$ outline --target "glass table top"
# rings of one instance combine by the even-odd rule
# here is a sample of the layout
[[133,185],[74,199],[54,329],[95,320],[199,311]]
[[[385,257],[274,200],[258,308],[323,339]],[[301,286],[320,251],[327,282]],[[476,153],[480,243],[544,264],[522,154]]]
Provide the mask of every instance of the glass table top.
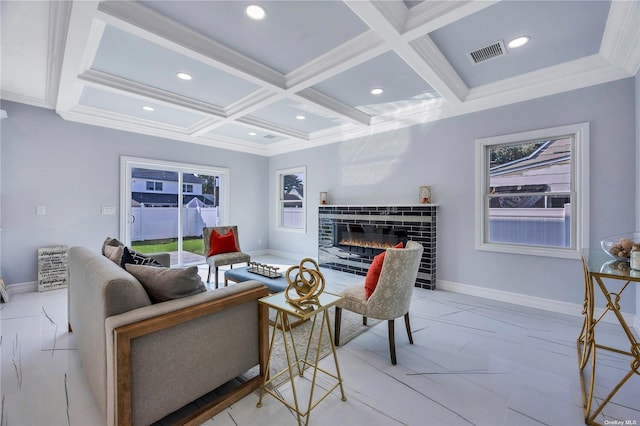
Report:
[[318,313],[323,311],[334,305],[344,297],[330,293],[324,292],[319,295],[317,304],[306,304],[302,306],[297,306],[288,301],[285,296],[285,292],[281,292],[260,299],[259,302],[269,306],[271,308],[277,309],[302,319],[307,319]]
[[601,249],[583,249],[581,253],[587,264],[590,273],[616,279],[623,279],[638,282],[640,282],[640,271],[632,270],[629,265],[629,262],[617,260],[613,258]]

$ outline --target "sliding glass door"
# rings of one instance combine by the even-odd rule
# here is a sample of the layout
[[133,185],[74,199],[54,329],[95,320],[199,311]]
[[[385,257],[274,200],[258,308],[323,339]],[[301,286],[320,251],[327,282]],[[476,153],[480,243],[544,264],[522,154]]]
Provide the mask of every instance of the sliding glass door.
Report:
[[170,252],[172,266],[196,264],[204,263],[205,258],[202,228],[206,226],[216,226],[225,223],[227,202],[225,197],[228,183],[228,170],[188,164],[122,157],[121,195],[121,238],[126,245],[141,253]]

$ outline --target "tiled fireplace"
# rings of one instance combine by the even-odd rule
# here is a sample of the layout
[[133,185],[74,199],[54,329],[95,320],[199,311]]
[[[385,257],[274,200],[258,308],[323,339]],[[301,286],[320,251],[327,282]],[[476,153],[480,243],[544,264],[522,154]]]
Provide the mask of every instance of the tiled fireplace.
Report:
[[374,257],[386,248],[396,244],[405,238],[420,243],[425,247],[416,283],[417,288],[435,289],[436,281],[436,204],[421,204],[420,205],[376,206],[362,206],[332,205],[319,207],[319,246],[318,259],[321,266],[365,276]]

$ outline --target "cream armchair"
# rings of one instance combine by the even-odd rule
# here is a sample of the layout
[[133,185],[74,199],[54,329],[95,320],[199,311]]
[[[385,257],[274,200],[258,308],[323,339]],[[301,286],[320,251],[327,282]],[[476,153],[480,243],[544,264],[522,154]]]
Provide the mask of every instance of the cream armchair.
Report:
[[[219,266],[229,265],[233,268],[233,264],[250,262],[250,255],[245,253],[241,252],[237,226],[221,226],[217,227],[203,227],[203,235],[206,263],[209,265],[207,283],[210,282],[211,273],[213,267],[215,270],[215,288],[218,288],[218,270]],[[211,256],[207,256],[210,251],[210,238],[213,230],[222,235],[227,233],[229,229],[232,229],[235,236],[236,245],[239,251],[235,252],[223,253]]]
[[363,325],[368,317],[388,321],[389,345],[392,365],[396,365],[396,360],[394,326],[394,319],[404,316],[409,342],[413,344],[408,312],[410,305],[413,288],[415,284],[422,255],[424,249],[422,245],[416,242],[408,241],[406,248],[401,249],[391,248],[387,249],[378,283],[374,291],[368,299],[366,298],[364,284],[353,286],[341,292],[344,297],[336,306],[335,313],[335,331],[334,335],[335,345],[339,345],[341,310],[345,309],[363,315]]

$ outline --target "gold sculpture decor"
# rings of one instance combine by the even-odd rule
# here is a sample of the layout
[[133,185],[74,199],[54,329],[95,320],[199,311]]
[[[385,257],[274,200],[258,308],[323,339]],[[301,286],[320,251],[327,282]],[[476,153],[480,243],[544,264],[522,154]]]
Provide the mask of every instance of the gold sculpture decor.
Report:
[[289,303],[304,309],[305,305],[318,304],[318,296],[323,292],[325,285],[325,279],[319,269],[317,262],[310,258],[306,258],[301,261],[299,265],[290,267],[286,272],[286,279],[288,283],[288,287],[285,291],[285,297]]

